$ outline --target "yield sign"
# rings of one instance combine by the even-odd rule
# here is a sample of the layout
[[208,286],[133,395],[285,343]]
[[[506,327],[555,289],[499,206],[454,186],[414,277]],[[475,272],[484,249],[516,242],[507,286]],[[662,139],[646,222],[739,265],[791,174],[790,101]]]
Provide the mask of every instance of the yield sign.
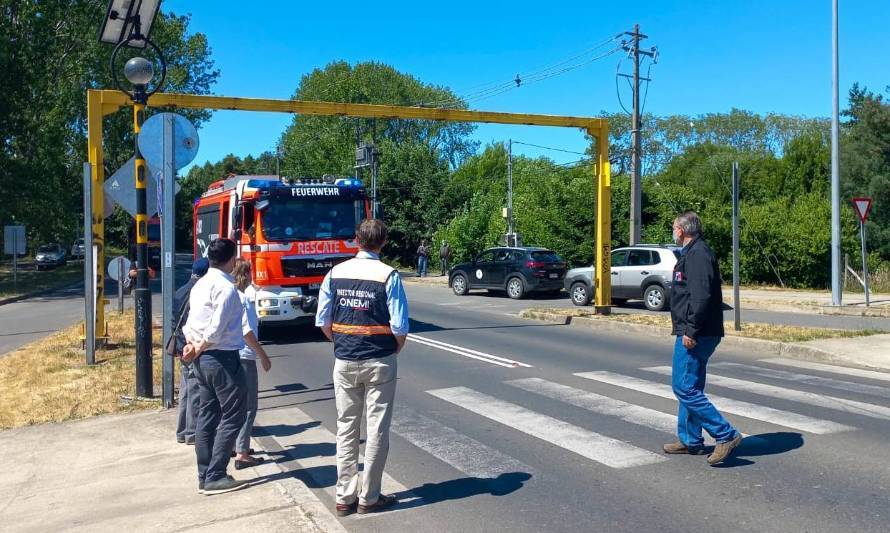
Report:
[[861,222],[864,223],[868,218],[870,211],[872,203],[872,198],[865,198],[861,197],[859,198],[853,198],[852,200],[858,216]]

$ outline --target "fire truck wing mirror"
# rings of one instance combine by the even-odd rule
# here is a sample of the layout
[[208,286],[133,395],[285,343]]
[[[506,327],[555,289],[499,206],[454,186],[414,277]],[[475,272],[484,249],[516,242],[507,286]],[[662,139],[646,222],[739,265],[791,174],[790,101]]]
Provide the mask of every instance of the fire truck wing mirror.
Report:
[[242,222],[243,216],[243,205],[239,205],[235,207],[234,214],[234,226],[240,228]]
[[265,200],[260,200],[256,202],[255,207],[256,210],[259,211],[265,210],[270,204],[269,200],[267,199],[263,199]]

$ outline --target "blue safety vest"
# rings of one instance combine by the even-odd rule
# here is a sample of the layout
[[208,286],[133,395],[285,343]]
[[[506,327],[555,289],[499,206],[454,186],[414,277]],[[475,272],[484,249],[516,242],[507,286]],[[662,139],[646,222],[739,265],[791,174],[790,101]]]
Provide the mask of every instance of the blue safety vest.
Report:
[[386,284],[396,270],[378,260],[369,258],[355,258],[333,267],[331,274],[332,328],[336,358],[346,360],[362,360],[385,357],[395,353],[398,345],[390,327],[390,315],[387,303]]

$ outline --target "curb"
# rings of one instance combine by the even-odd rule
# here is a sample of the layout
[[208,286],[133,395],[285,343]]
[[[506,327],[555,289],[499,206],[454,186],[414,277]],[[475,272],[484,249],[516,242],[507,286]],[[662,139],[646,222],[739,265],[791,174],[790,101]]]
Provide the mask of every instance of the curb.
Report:
[[846,307],[824,306],[819,309],[819,314],[824,315],[853,316],[884,318],[890,318],[890,307],[882,307],[878,308],[872,307],[868,308],[862,307]]
[[[863,363],[857,360],[809,346],[798,344],[742,337],[729,335],[724,337],[721,344],[725,346],[757,351],[785,357],[816,362],[851,364],[861,366],[867,366],[886,370],[886,367],[877,367]],[[521,318],[539,320],[547,322],[612,332],[642,334],[662,337],[671,335],[671,329],[662,327],[640,324],[625,323],[604,319],[576,316],[568,316],[552,313],[524,310],[517,315]]]
[[82,281],[78,281],[67,284],[48,288],[37,291],[3,299],[0,299],[0,306],[13,303],[20,301],[47,294],[57,291],[75,287],[82,284]]

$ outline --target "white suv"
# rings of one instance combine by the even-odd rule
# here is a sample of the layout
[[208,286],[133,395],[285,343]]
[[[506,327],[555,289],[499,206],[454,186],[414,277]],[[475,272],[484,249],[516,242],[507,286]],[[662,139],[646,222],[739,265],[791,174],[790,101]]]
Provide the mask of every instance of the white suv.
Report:
[[[612,251],[611,260],[611,293],[613,305],[622,305],[629,300],[643,300],[646,308],[652,311],[661,311],[667,309],[674,267],[679,257],[680,248],[672,245],[637,245],[637,246],[618,248]],[[575,305],[582,306],[590,304],[594,291],[593,267],[583,267],[569,270],[565,277],[564,285]]]

